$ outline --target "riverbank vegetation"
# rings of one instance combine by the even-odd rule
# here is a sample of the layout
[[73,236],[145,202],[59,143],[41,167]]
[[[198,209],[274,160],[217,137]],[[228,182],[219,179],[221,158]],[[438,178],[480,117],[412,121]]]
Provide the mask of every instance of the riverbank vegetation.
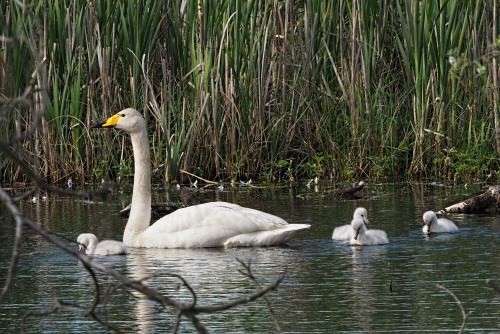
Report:
[[[186,175],[181,169],[211,180],[248,179],[277,182],[316,177],[337,179],[370,178],[438,179],[459,182],[498,177],[500,142],[498,114],[499,93],[497,56],[500,49],[498,34],[498,6],[495,0],[469,1],[414,1],[408,0],[360,1],[302,1],[274,0],[200,1],[174,0],[106,1],[35,0],[31,2],[7,1],[0,6],[0,79],[1,107],[0,139],[51,183],[59,183],[71,178],[80,182],[99,182],[103,179],[128,180],[133,172],[130,142],[115,132],[92,132],[90,126],[129,106],[142,111],[148,122],[152,152],[152,167],[156,182],[183,182]],[[30,181],[4,153],[0,162],[1,182],[9,183]],[[35,135],[11,139],[32,129]]]

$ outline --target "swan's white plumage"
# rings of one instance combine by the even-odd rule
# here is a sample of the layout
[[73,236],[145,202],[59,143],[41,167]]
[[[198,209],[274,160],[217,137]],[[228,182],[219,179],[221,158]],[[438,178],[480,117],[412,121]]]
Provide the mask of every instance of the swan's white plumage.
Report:
[[389,243],[386,232],[381,230],[370,229],[370,230],[366,229],[365,225],[362,219],[356,218],[351,222],[351,225],[354,235],[350,242],[351,245],[383,245]]
[[104,240],[99,242],[97,237],[91,233],[85,233],[78,236],[77,241],[80,247],[79,248],[81,253],[84,249],[87,255],[122,255],[127,254],[127,249],[124,243],[119,241],[109,240]]
[[[348,241],[352,239],[354,236],[354,232],[350,223],[346,225],[343,225],[334,229],[332,236],[333,239],[340,240],[344,240]],[[367,211],[366,209],[362,207],[358,207],[354,212],[353,217],[353,219],[362,219],[365,224],[369,224],[369,221],[367,217]]]
[[182,208],[162,218],[150,226],[151,206],[151,185],[149,145],[147,136],[145,120],[137,110],[128,108],[110,118],[98,127],[114,127],[118,129],[122,129],[130,134],[133,147],[135,166],[134,183],[131,208],[129,219],[125,229],[123,242],[130,247],[165,248],[188,248],[279,245],[287,242],[300,231],[309,229],[310,225],[306,224],[289,224],[279,217],[260,211],[225,202],[213,202]]
[[440,218],[438,219],[434,211],[426,211],[423,216],[424,226],[422,230],[424,234],[435,233],[455,233],[460,232],[458,228],[451,220],[444,218]]

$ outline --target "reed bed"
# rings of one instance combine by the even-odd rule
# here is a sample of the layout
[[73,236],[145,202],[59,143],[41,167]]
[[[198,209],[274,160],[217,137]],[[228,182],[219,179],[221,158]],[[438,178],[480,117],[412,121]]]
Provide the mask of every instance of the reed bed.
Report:
[[[457,182],[498,177],[498,154],[500,147],[498,116],[498,72],[495,65],[500,45],[495,1],[418,1],[414,0],[344,1],[237,0],[233,1],[142,0],[110,1],[35,0],[30,2],[8,1],[0,5],[1,43],[0,47],[1,139],[7,141],[34,125],[36,112],[44,102],[44,117],[33,136],[11,146],[50,182],[64,182],[70,177],[82,183],[113,179],[127,180],[132,174],[131,145],[115,132],[92,132],[89,126],[124,108],[133,107],[143,112],[148,122],[153,157],[152,166],[156,182],[185,182],[187,177],[182,170],[213,180],[250,179],[278,182],[317,177],[339,180],[365,178],[443,179]],[[1,158],[1,182],[27,181],[12,162]],[[47,100],[38,98],[35,93],[21,99],[29,86],[34,93],[42,81],[32,78],[38,65],[46,72]]]

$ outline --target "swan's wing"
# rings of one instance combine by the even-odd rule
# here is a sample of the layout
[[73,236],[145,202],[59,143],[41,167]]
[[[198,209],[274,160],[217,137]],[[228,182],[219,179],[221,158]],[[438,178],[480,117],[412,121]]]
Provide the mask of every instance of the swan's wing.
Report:
[[354,231],[351,225],[342,225],[344,226],[336,227],[333,232],[332,237],[332,238],[338,240],[349,240],[353,238],[354,236]]
[[220,228],[228,229],[234,229],[240,232],[250,232],[262,230],[270,230],[286,226],[288,223],[280,217],[256,210],[242,207],[238,205],[224,202],[211,202],[208,203],[182,208],[158,220],[149,228],[159,228],[166,233],[173,233],[189,229],[205,228],[210,225],[215,224]]
[[310,228],[310,225],[306,224],[290,224],[283,228],[271,230],[240,234],[234,236],[228,239],[224,243],[225,247],[260,246],[282,245],[286,243],[294,237],[299,232]]
[[438,219],[438,223],[436,226],[436,231],[434,232],[451,233],[455,233],[459,231],[458,227],[450,220],[445,218],[440,218]]
[[226,240],[237,235],[279,229],[290,226],[286,221],[276,216],[230,203],[220,202],[211,202],[180,209],[162,218],[148,228],[142,235],[144,245],[151,247],[166,248],[218,247],[223,245]]
[[269,230],[280,229],[285,227],[289,225],[285,220],[277,216],[268,213],[253,209],[239,206],[237,205],[231,204],[232,207],[230,209],[237,211],[244,215],[250,219],[258,226],[260,230]]
[[111,240],[105,240],[98,243],[93,253],[95,255],[123,255],[128,253],[126,246],[122,242]]
[[372,234],[380,238],[384,238],[387,239],[387,235],[385,231],[376,229],[371,229],[367,231],[373,232],[372,233]]
[[350,244],[353,245],[365,245],[369,246],[380,245],[384,245],[389,243],[386,232],[382,230],[370,229],[371,230],[366,230],[364,234],[360,234],[356,240],[354,238],[350,240]]
[[389,242],[386,232],[382,230],[373,229],[371,229],[367,231],[369,234],[370,240],[371,238],[372,245],[379,245],[388,244]]

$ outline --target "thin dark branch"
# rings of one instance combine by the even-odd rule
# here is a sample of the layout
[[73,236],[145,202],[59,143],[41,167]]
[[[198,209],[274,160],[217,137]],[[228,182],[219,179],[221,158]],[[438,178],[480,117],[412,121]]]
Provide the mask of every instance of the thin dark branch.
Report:
[[89,192],[85,191],[75,191],[54,186],[47,183],[34,172],[26,163],[18,157],[8,145],[1,141],[0,142],[0,150],[9,158],[13,161],[20,167],[27,177],[29,177],[35,184],[35,186],[39,188],[48,192],[84,198],[103,197],[107,195],[111,192],[111,187],[108,185],[103,185],[99,190]]
[[188,308],[191,309],[195,307],[197,302],[197,296],[195,292],[187,281],[181,276],[177,274],[173,273],[167,273],[168,276],[174,277],[179,279],[186,288],[187,288],[191,295],[193,299],[191,303]]
[[249,278],[253,281],[255,282],[255,278],[251,270],[251,266],[250,262],[246,263],[242,260],[238,258],[235,259],[243,266],[244,270],[238,269],[237,271],[243,275]]
[[181,312],[178,311],[176,317],[176,321],[173,332],[175,334],[178,332],[180,325],[180,321],[181,323],[182,316]]
[[34,186],[33,188],[20,194],[16,195],[13,199],[14,202],[18,202],[23,200],[27,198],[36,193],[39,189],[37,186]]
[[[27,317],[35,315],[40,316],[51,314],[60,310],[67,310],[75,312],[83,316],[90,316],[107,328],[112,328],[108,322],[103,321],[95,314],[95,310],[100,301],[99,283],[95,274],[94,269],[102,272],[114,278],[124,286],[135,290],[164,306],[167,305],[175,308],[178,312],[179,317],[185,315],[200,333],[207,333],[206,329],[195,315],[205,313],[213,313],[226,310],[244,304],[251,302],[260,298],[270,291],[276,289],[283,279],[285,274],[280,275],[274,282],[262,288],[258,286],[254,293],[236,300],[219,305],[212,305],[196,306],[196,293],[184,278],[176,274],[168,274],[171,276],[180,279],[189,291],[194,300],[189,303],[181,302],[164,295],[137,280],[133,280],[99,263],[93,261],[87,256],[78,251],[23,215],[12,199],[4,189],[0,188],[0,197],[16,220],[16,235],[11,263],[8,276],[1,296],[3,297],[11,288],[19,257],[18,250],[23,228],[29,228],[51,243],[80,260],[92,276],[96,287],[96,292],[92,304],[87,308],[73,305],[57,299],[54,306],[48,311],[36,314],[30,312],[23,318],[22,327],[24,331],[24,322]],[[240,261],[247,270],[245,276],[255,279],[250,269],[250,264],[245,264]]]
[[452,291],[445,287],[441,285],[437,284],[436,287],[437,288],[443,291],[444,291],[454,298],[461,311],[463,319],[462,324],[459,330],[459,334],[463,333],[464,330],[467,322],[468,318],[472,312],[473,311],[466,312],[461,302],[458,298]]
[[86,312],[81,315],[85,317],[92,314],[93,314],[100,301],[100,287],[99,282],[96,275],[94,271],[88,264],[84,263],[82,263],[87,270],[90,274],[93,280],[95,286],[95,290],[93,302],[92,303]]
[[38,317],[46,316],[52,314],[53,314],[58,311],[58,308],[56,304],[54,304],[52,308],[49,311],[37,313],[31,312],[26,313],[21,320],[20,324],[21,326],[21,333],[25,333],[25,324],[28,317],[33,316],[40,316]]
[[[246,276],[250,278],[255,285],[256,287],[260,288],[260,285],[251,270],[251,266],[250,262],[245,263],[245,262],[238,258],[235,259],[244,267],[246,271],[238,270],[241,273]],[[282,331],[275,313],[270,302],[266,296],[261,297],[263,298],[270,313],[271,319],[272,319],[276,329],[277,334],[278,333],[282,333]]]
[[208,331],[194,314],[186,314],[186,315],[200,334],[206,334],[210,333]]
[[22,215],[7,194],[8,199],[4,200],[8,205],[16,219],[22,219],[22,224],[26,227],[31,229],[37,233],[49,242],[77,258],[86,265],[107,274],[121,282],[125,286],[133,289],[144,294],[152,300],[156,301],[162,305],[168,305],[183,311],[188,311],[192,314],[208,313],[212,313],[229,309],[233,307],[253,301],[263,296],[268,292],[277,288],[283,279],[285,274],[279,275],[274,282],[263,288],[259,288],[253,293],[237,300],[220,305],[209,305],[192,307],[192,303],[184,303],[168,297],[161,294],[157,291],[143,284],[139,281],[131,279],[97,262],[92,261],[89,257],[79,252],[75,249],[57,238],[49,232],[45,230],[37,224]]
[[274,290],[277,288],[284,278],[284,274],[280,274],[274,282],[262,288],[258,288],[255,292],[245,297],[243,297],[237,300],[220,305],[214,305],[198,306],[192,310],[195,314],[203,313],[213,313],[230,309],[237,306],[251,302],[260,298],[266,294],[270,291]]
[[22,237],[23,227],[23,220],[17,207],[13,202],[8,194],[0,186],[0,197],[1,201],[5,203],[9,210],[19,214],[14,214],[15,219],[16,223],[15,235],[10,263],[7,274],[5,283],[0,294],[0,302],[1,302],[9,290],[12,285],[14,277],[16,272],[17,266],[19,259],[19,252],[20,242]]

